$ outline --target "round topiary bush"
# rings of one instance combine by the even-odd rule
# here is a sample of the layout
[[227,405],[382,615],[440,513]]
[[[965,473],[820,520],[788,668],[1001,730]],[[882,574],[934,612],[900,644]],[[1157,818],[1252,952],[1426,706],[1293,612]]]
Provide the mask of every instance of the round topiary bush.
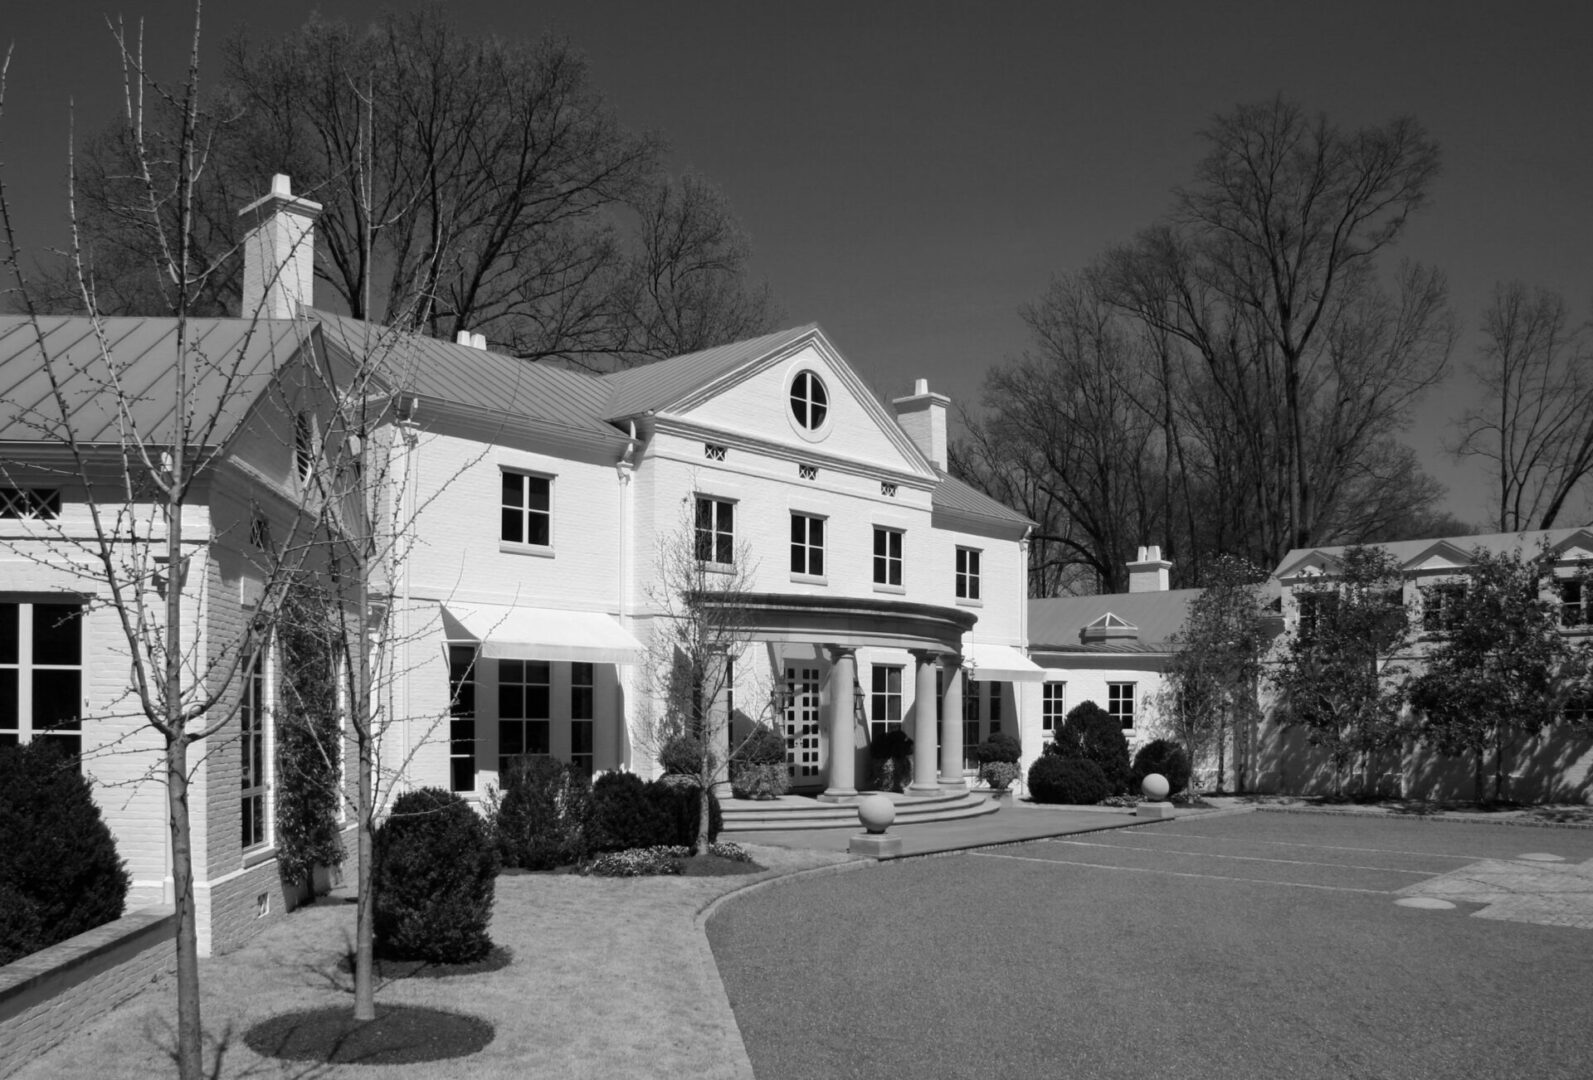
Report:
[[1096,762],[1108,783],[1108,794],[1123,794],[1128,792],[1131,769],[1127,739],[1123,734],[1121,723],[1092,701],[1084,701],[1068,713],[1052,744],[1047,747],[1046,754],[1062,758],[1083,758]]
[[1017,736],[1004,732],[996,732],[975,748],[976,761],[981,765],[997,762],[1017,763],[1021,757],[1021,744]]
[[[688,734],[680,734],[668,737],[659,753],[659,763],[666,775],[700,776],[705,770],[705,749],[702,740]],[[714,761],[706,762],[708,770],[713,769]]]
[[485,957],[493,947],[487,932],[493,904],[498,857],[486,825],[460,796],[437,788],[425,788],[400,795],[376,836],[374,870],[375,901],[374,930],[378,954],[397,959],[421,959],[436,963],[472,963]]
[[131,881],[117,853],[113,838],[92,798],[90,785],[73,758],[62,752],[51,738],[39,738],[25,745],[0,747],[0,858],[0,964],[4,964],[121,917]]
[[545,870],[576,863],[587,854],[592,799],[590,782],[584,773],[549,757],[517,758],[502,777],[502,788],[488,791],[488,818],[502,865],[533,870]]
[[1044,755],[1031,766],[1028,777],[1029,795],[1035,802],[1078,805],[1095,805],[1112,793],[1100,768],[1094,761],[1081,758],[1066,758],[1054,755]]
[[1135,755],[1130,780],[1132,791],[1137,793],[1145,776],[1155,772],[1161,774],[1169,782],[1169,795],[1183,791],[1188,787],[1192,770],[1187,754],[1181,744],[1171,740],[1157,739],[1143,745]]

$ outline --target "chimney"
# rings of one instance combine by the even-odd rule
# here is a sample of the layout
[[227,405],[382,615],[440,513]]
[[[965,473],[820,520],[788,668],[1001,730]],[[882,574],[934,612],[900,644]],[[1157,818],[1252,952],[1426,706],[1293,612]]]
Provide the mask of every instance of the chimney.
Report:
[[240,215],[253,223],[242,243],[244,266],[241,313],[244,318],[260,317],[281,319],[297,317],[301,306],[313,306],[314,250],[314,222],[323,208],[317,203],[293,196],[288,175],[275,174],[268,194],[240,211]]
[[1160,545],[1139,547],[1137,560],[1127,563],[1129,574],[1129,592],[1134,593],[1168,591],[1170,586],[1169,571],[1172,564],[1162,559]]
[[456,334],[456,344],[484,351],[488,348],[484,333],[475,333],[465,330],[458,330]]
[[927,379],[916,379],[912,395],[894,399],[892,403],[895,409],[899,425],[936,467],[943,471],[947,468],[947,432],[946,417],[949,400],[947,396],[929,392]]

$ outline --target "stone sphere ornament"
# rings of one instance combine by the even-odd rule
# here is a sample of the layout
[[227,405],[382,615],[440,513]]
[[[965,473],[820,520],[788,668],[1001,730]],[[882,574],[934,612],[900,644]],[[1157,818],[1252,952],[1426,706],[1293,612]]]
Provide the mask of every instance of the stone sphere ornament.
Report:
[[1158,773],[1150,773],[1144,777],[1141,786],[1144,797],[1152,801],[1160,801],[1167,798],[1170,786],[1168,780],[1162,775]]
[[862,799],[858,805],[858,817],[869,834],[883,834],[894,820],[896,812],[894,802],[884,794],[873,794]]

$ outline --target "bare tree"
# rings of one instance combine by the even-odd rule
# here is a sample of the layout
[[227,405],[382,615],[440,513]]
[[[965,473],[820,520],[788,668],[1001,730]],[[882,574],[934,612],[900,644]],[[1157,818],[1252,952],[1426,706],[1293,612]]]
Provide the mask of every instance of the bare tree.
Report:
[[1491,302],[1480,320],[1483,339],[1480,355],[1472,370],[1485,394],[1486,405],[1468,410],[1457,423],[1461,434],[1455,453],[1482,459],[1489,467],[1497,491],[1493,527],[1506,532],[1552,528],[1571,497],[1593,469],[1593,379],[1586,370],[1591,359],[1587,324],[1573,325],[1562,296],[1514,282],[1495,286]]

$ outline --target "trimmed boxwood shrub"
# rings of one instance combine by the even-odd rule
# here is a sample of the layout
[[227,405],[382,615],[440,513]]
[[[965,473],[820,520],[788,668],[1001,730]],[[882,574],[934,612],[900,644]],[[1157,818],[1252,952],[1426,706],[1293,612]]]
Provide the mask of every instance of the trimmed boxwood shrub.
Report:
[[730,766],[730,780],[733,794],[738,798],[769,799],[785,794],[790,784],[789,770],[787,765],[785,740],[768,725],[759,724],[732,754]]
[[873,783],[876,790],[902,792],[910,780],[912,773],[912,754],[916,743],[904,730],[898,729],[889,730],[871,742],[869,748],[873,769]]
[[483,959],[493,948],[488,932],[499,860],[487,826],[460,796],[437,788],[425,788],[400,795],[376,836],[374,872],[375,899],[374,930],[378,955],[398,959],[419,959],[437,963],[469,963]]
[[1108,794],[1123,794],[1128,792],[1131,769],[1127,740],[1123,734],[1120,722],[1092,701],[1085,701],[1068,712],[1061,729],[1056,732],[1055,740],[1047,748],[1047,754],[1063,758],[1083,758],[1093,761],[1099,766],[1108,786]]
[[1184,791],[1188,786],[1192,770],[1187,754],[1181,744],[1171,740],[1157,739],[1142,746],[1134,757],[1131,775],[1131,793],[1138,794],[1145,776],[1158,772],[1169,781],[1169,796]]
[[1082,758],[1067,758],[1054,755],[1042,755],[1031,767],[1028,777],[1029,795],[1035,802],[1086,805],[1097,804],[1111,794],[1106,780],[1099,766],[1093,761]]
[[[657,781],[649,783],[630,773],[610,773],[599,778],[592,788],[591,847],[593,851],[617,851],[638,848],[681,846],[695,848],[700,809],[701,789],[693,785],[678,785]],[[722,827],[722,815],[717,800],[710,797],[710,841],[716,838]]]
[[488,792],[488,815],[502,865],[541,871],[575,863],[587,855],[592,804],[591,783],[584,773],[552,758],[533,757],[516,759],[502,778],[503,788]]
[[0,964],[7,963],[122,917],[130,881],[110,832],[92,798],[90,785],[75,761],[46,737],[24,745],[0,748],[0,850]]
[[997,762],[1017,763],[1021,757],[1021,744],[1017,736],[1004,732],[996,732],[975,748],[976,761],[981,765]]
[[704,770],[704,746],[700,738],[687,734],[678,734],[668,738],[664,743],[659,753],[658,761],[665,775],[699,776]]

